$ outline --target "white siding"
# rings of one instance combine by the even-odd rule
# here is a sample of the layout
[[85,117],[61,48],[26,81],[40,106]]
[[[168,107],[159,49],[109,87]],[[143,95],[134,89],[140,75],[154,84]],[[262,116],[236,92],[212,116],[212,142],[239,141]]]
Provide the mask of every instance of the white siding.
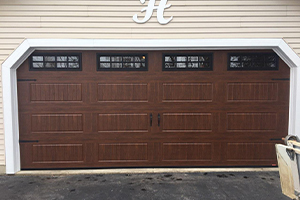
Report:
[[[132,17],[135,13],[142,17],[140,10],[146,6],[140,4],[140,0],[91,0],[87,1],[81,0],[53,0],[49,1],[37,0],[0,0],[0,65],[25,38],[119,38],[195,38],[283,38],[300,56],[300,0],[233,0],[229,1],[225,0],[169,0],[168,3],[173,5],[165,11],[165,17],[173,16],[175,18],[167,25],[158,25],[155,12],[150,21],[145,24],[137,24],[133,22]],[[4,154],[3,117],[2,112],[0,112],[0,165],[5,165]],[[0,99],[2,99],[2,88],[0,88]],[[0,108],[2,111],[2,100],[0,100]]]

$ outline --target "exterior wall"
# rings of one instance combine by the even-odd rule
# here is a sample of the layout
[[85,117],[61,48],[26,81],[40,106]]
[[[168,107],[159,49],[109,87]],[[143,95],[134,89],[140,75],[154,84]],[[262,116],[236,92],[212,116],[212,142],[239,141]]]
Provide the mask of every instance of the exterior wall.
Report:
[[[141,4],[139,0],[100,0],[96,1],[92,0],[88,1],[76,0],[54,0],[50,1],[38,0],[0,0],[0,65],[25,38],[45,38],[49,39],[56,38],[87,38],[103,39],[107,38],[114,39],[136,39],[143,38],[145,39],[174,38],[190,39],[195,38],[199,39],[210,38],[283,38],[300,56],[300,0],[233,0],[229,1],[221,0],[170,0],[167,2],[173,6],[165,10],[165,17],[173,16],[173,20],[168,25],[161,25],[156,21],[156,11],[148,23],[142,24],[137,24],[131,19],[134,14],[142,17],[140,10],[146,6]],[[5,165],[4,150],[3,121],[3,116],[1,111],[0,116],[0,165]],[[2,98],[0,98],[0,107],[2,108]],[[2,97],[2,88],[0,88],[0,97]]]

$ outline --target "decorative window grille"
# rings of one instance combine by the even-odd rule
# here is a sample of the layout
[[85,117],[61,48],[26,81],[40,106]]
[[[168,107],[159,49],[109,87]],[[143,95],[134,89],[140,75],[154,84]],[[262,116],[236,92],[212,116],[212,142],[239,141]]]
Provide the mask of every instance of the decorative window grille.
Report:
[[246,53],[234,53],[228,55],[228,70],[278,70],[278,56],[274,53],[250,53],[244,54]]
[[201,70],[208,71],[213,69],[213,55],[211,54],[165,54],[163,57],[163,70],[166,71],[186,71]]
[[98,53],[97,58],[98,63],[97,68],[98,71],[148,71],[147,54],[99,54]]
[[81,54],[64,54],[46,53],[44,54],[33,54],[30,59],[31,63],[30,64],[30,70],[35,70],[54,71],[58,70],[56,71],[63,70],[61,71],[68,70],[81,70]]

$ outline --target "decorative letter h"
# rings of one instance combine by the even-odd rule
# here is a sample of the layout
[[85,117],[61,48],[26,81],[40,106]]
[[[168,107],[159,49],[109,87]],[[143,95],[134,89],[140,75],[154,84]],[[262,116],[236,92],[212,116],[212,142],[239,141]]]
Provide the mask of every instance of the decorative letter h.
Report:
[[[155,6],[155,0],[149,0],[149,2],[148,7],[142,9],[141,12],[147,11],[146,12],[144,19],[140,20],[137,18],[137,14],[136,13],[133,17],[133,20],[137,23],[144,23],[148,21],[151,17],[153,13],[154,10],[157,10],[157,19],[159,23],[163,25],[168,23],[174,18],[172,17],[165,19],[163,15],[164,15],[164,10],[172,6],[171,5],[171,4],[166,5],[168,0],[161,0],[159,4],[159,6]],[[145,2],[145,0],[140,0],[140,1],[143,5]]]

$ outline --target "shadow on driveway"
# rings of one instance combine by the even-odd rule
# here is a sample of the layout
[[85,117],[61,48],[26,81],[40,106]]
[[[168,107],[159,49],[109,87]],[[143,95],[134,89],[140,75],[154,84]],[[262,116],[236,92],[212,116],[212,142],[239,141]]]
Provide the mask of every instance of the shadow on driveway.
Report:
[[260,200],[289,200],[281,192],[279,176],[278,172],[255,172],[217,173],[196,173],[144,174],[100,174],[86,175],[32,176],[25,175],[5,176],[7,175],[0,176],[0,187],[1,199],[9,200],[16,199],[36,200],[47,199],[59,199],[86,200],[93,199],[106,200],[110,199],[115,200],[139,199],[144,200],[160,199],[177,200]]

